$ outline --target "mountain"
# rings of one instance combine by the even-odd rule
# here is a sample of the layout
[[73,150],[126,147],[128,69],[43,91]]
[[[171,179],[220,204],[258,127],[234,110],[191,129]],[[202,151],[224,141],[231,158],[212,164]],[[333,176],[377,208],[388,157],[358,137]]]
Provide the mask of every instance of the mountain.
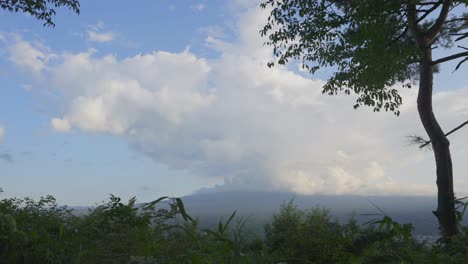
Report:
[[412,223],[415,228],[414,233],[418,235],[438,235],[438,223],[432,212],[437,207],[437,201],[436,197],[414,196],[366,196],[344,195],[304,195],[282,192],[270,192],[238,191],[236,192],[224,192],[198,193],[182,197],[187,211],[191,215],[198,218],[202,226],[209,227],[214,227],[221,218],[226,220],[235,210],[237,216],[248,217],[253,229],[260,229],[269,221],[273,213],[278,211],[281,204],[292,200],[301,209],[320,207],[329,209],[332,216],[341,222],[346,222],[354,215],[358,222],[363,223],[379,216],[366,216],[362,214],[378,214],[383,212],[400,223]]

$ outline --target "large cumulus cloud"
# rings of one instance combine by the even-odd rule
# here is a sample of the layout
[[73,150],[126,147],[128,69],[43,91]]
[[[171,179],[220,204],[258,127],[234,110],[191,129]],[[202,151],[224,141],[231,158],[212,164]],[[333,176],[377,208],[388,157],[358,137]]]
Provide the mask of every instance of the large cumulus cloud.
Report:
[[[281,67],[267,69],[266,62],[271,59],[271,49],[263,46],[257,32],[267,17],[264,12],[255,8],[246,8],[235,25],[237,40],[228,43],[212,35],[207,35],[206,45],[219,53],[219,58],[209,60],[198,56],[189,50],[174,52],[157,51],[120,59],[115,56],[98,56],[94,50],[56,55],[54,64],[48,63],[50,57],[44,50],[18,38],[10,59],[21,67],[30,67],[33,73],[47,75],[50,85],[59,92],[64,111],[51,117],[51,125],[56,131],[65,132],[75,129],[88,133],[109,133],[120,137],[142,153],[174,169],[184,170],[194,175],[216,178],[220,183],[213,190],[252,189],[294,191],[299,193],[364,194],[431,194],[435,192],[433,159],[431,152],[423,152],[408,144],[405,137],[413,134],[424,135],[415,110],[415,90],[401,90],[404,100],[401,117],[396,117],[389,113],[373,113],[368,109],[352,110],[354,97],[341,95],[332,97],[320,94],[324,80],[310,78],[297,71]],[[445,129],[468,118],[468,87],[436,94],[434,101]],[[468,167],[456,157],[466,154],[467,137],[455,136],[453,145],[458,186],[466,186]],[[30,49],[19,56],[14,50]]]

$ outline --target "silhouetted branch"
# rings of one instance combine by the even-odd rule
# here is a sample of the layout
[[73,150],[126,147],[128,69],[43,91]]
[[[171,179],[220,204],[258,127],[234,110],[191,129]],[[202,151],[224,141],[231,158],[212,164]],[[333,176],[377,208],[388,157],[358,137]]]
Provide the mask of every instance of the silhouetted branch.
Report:
[[464,34],[454,40],[457,42],[464,39],[468,37],[468,33],[464,33]]
[[466,56],[468,56],[468,51],[464,52],[463,52],[455,54],[439,59],[432,62],[432,65],[436,65],[441,63],[455,59]]
[[465,62],[468,61],[468,57],[464,59],[459,62],[456,67],[452,73],[458,70],[461,65]]
[[452,0],[444,0],[442,6],[440,13],[435,22],[425,33],[426,37],[427,37],[432,40],[433,40],[440,31],[444,24],[448,14],[450,10],[450,8],[453,2]]
[[425,13],[420,17],[419,17],[417,21],[418,23],[422,21],[430,14],[439,7],[441,3],[440,2],[436,2],[432,7],[426,10],[419,10],[417,11],[422,11]]
[[[466,121],[457,127],[453,129],[449,132],[444,135],[447,136],[448,136],[454,132],[460,129],[464,126],[468,124],[468,121]],[[426,146],[430,143],[431,143],[431,141],[427,141],[422,145],[418,147],[421,148],[422,148]]]
[[446,24],[449,23],[451,23],[459,21],[464,21],[468,20],[468,17],[457,17],[459,18],[449,19],[451,20],[446,20]]

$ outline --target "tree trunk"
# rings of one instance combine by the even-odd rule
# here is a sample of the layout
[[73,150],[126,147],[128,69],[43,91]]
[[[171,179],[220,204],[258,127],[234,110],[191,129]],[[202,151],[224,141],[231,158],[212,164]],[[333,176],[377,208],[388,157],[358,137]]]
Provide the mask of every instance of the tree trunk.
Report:
[[424,48],[424,53],[423,58],[420,64],[420,77],[418,97],[417,102],[419,115],[422,123],[431,141],[436,161],[436,165],[438,196],[438,208],[434,213],[438,220],[443,237],[449,238],[457,233],[457,224],[455,206],[454,200],[452,164],[448,140],[436,119],[433,112],[432,103],[433,77],[434,67],[432,64],[432,51],[430,45]]

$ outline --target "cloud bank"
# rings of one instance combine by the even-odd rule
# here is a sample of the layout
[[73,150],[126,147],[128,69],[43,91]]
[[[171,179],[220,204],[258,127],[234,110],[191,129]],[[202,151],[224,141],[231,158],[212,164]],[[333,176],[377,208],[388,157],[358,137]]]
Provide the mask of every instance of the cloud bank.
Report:
[[[435,194],[435,174],[432,153],[422,152],[415,146],[408,146],[406,135],[425,135],[417,115],[415,106],[416,90],[401,90],[404,100],[401,117],[396,117],[389,113],[373,113],[368,109],[352,110],[354,97],[341,95],[331,97],[320,94],[324,81],[284,67],[268,68],[265,63],[271,59],[271,48],[263,46],[257,32],[266,20],[266,12],[253,8],[244,9],[236,25],[237,40],[225,43],[215,35],[206,35],[206,45],[221,54],[217,59],[210,60],[200,57],[188,50],[177,52],[156,51],[120,59],[112,55],[97,56],[94,50],[61,54],[54,65],[48,65],[48,55],[24,40],[18,39],[11,52],[11,61],[18,65],[47,75],[51,85],[61,94],[65,107],[63,112],[51,117],[51,125],[56,131],[65,132],[75,129],[88,133],[109,133],[120,137],[142,153],[175,170],[183,170],[195,175],[218,179],[220,183],[211,190],[228,190],[251,189],[292,191],[304,194],[322,193],[337,194]],[[461,121],[468,119],[468,87],[459,90],[435,94],[434,102],[437,113],[445,128],[449,129]],[[455,135],[453,141],[454,156],[467,154],[460,146],[466,145],[468,138]],[[455,161],[455,174],[468,171],[468,165]],[[467,186],[468,177],[459,175],[457,186]],[[14,52],[20,49],[26,52]]]

